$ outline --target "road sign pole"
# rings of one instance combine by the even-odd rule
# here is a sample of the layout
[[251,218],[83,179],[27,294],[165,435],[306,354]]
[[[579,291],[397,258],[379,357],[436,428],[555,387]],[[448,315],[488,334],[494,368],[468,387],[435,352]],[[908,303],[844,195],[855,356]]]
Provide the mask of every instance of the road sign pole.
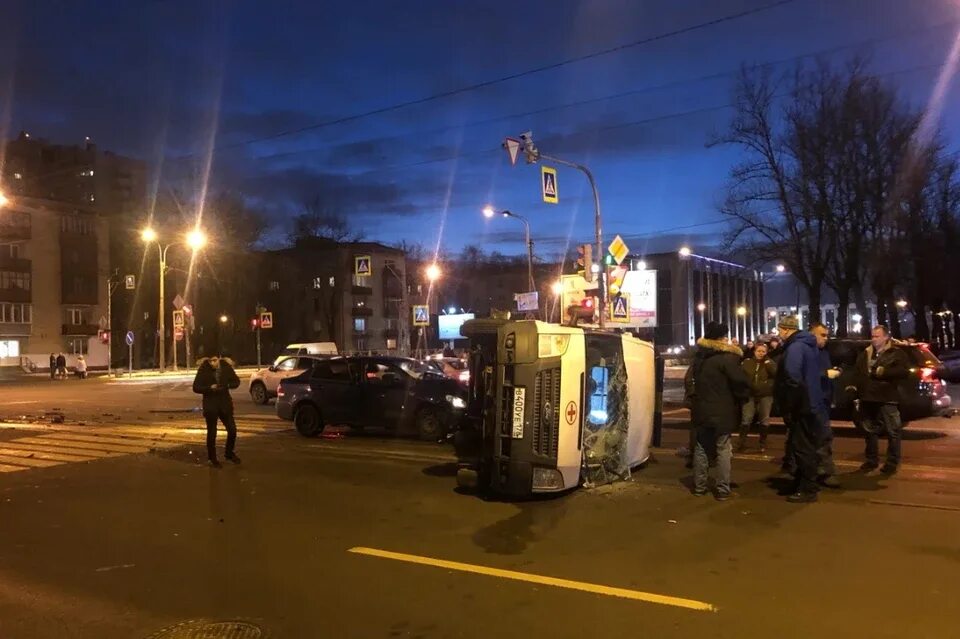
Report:
[[132,344],[128,344],[128,376],[132,377],[132,365],[133,359],[132,348],[133,348]]
[[261,319],[262,307],[260,303],[258,303],[256,309],[257,324],[256,331],[256,339],[257,361],[257,368],[260,369],[262,365],[261,362]]
[[108,350],[108,377],[112,376],[112,332],[111,328],[112,324],[112,277],[108,276],[107,279],[107,292],[108,296],[107,303],[107,324],[108,338],[107,342]]
[[176,321],[174,321],[174,333],[172,342],[173,360],[173,369],[175,372],[178,371],[178,346],[176,337],[177,329],[176,325]]

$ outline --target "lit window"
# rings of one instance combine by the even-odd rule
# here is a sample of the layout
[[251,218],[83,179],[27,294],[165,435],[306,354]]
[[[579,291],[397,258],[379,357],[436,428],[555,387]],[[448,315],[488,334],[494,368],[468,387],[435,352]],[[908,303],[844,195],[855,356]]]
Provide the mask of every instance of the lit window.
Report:
[[278,291],[279,289],[279,281],[271,281],[269,284],[269,290],[274,291]]
[[335,277],[331,276],[329,279],[329,285],[331,288],[335,287],[336,283],[335,281]]
[[320,277],[317,277],[313,278],[313,288],[316,289],[320,289],[321,287],[321,279]]
[[354,330],[358,333],[362,333],[366,331],[366,318],[354,318]]
[[83,309],[72,308],[67,310],[70,318],[70,323],[73,325],[82,325],[84,322],[83,313]]
[[22,174],[18,172],[16,173],[14,173],[13,178],[17,180],[22,180],[23,178]]
[[19,341],[15,340],[2,340],[0,343],[0,358],[9,357],[19,357],[20,353],[19,345]]

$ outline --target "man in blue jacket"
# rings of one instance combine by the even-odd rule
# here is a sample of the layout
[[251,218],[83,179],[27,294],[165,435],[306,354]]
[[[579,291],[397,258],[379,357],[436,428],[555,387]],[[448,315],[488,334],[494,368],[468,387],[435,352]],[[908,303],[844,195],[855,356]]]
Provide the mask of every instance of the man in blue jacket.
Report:
[[817,501],[818,448],[822,445],[822,426],[816,412],[824,405],[823,391],[821,383],[820,356],[816,337],[808,332],[799,330],[799,322],[797,316],[789,316],[782,319],[778,326],[778,333],[783,342],[783,357],[777,372],[775,394],[792,441],[793,455],[797,462],[796,489],[786,499],[793,503],[807,503]]

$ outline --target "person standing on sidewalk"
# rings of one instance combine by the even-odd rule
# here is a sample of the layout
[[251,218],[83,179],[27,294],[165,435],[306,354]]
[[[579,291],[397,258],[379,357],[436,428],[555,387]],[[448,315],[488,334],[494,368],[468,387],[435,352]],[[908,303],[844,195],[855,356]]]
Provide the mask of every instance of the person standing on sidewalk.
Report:
[[792,458],[796,460],[795,488],[786,499],[794,504],[817,501],[818,486],[817,481],[818,453],[822,438],[822,428],[816,413],[823,404],[819,355],[816,338],[810,333],[799,329],[799,319],[795,316],[786,316],[779,322],[778,333],[783,342],[783,356],[778,368],[775,386],[775,395],[786,425],[792,453],[785,456],[785,465]]
[[857,381],[856,388],[860,404],[861,425],[866,432],[866,460],[860,470],[868,473],[879,466],[879,434],[884,431],[888,439],[886,461],[880,472],[890,475],[896,473],[901,459],[901,438],[902,422],[899,407],[899,383],[909,375],[909,361],[901,348],[894,344],[886,326],[879,325],[872,328],[871,343],[858,357],[856,364]]
[[206,444],[209,463],[218,469],[221,465],[217,458],[216,447],[217,421],[221,421],[227,432],[225,451],[225,458],[235,463],[240,463],[240,458],[234,453],[237,436],[237,431],[234,415],[234,408],[230,391],[241,384],[230,359],[214,357],[201,359],[193,384],[193,392],[203,395],[202,408],[207,430]]
[[57,358],[55,354],[51,353],[49,358],[50,372],[50,378],[51,380],[55,379],[57,372]]
[[829,330],[825,324],[817,322],[811,325],[810,331],[816,338],[819,351],[822,404],[816,414],[821,426],[821,444],[818,450],[818,482],[825,487],[836,489],[841,487],[839,481],[836,477],[836,469],[833,459],[832,447],[833,435],[830,423],[830,414],[832,406],[834,393],[833,380],[840,376],[840,371],[832,366],[831,358],[826,347],[829,337]]
[[773,402],[773,391],[776,374],[776,363],[767,357],[767,344],[759,343],[753,347],[753,356],[743,361],[742,367],[750,383],[751,396],[743,406],[738,445],[738,452],[743,452],[746,448],[747,436],[755,419],[759,422],[759,448],[761,453],[765,452],[769,423]]
[[716,458],[716,500],[725,501],[731,496],[731,470],[732,448],[730,438],[740,421],[742,403],[750,398],[750,383],[741,366],[742,350],[726,341],[730,330],[724,325],[711,321],[705,328],[704,337],[697,342],[698,349],[692,367],[692,386],[690,395],[696,438],[694,453],[694,495],[704,495],[707,491],[710,458]]

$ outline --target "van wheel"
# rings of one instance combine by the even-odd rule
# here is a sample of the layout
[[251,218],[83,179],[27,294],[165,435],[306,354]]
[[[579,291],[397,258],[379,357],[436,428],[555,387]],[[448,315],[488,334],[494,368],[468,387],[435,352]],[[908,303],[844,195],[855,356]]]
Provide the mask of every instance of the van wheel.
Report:
[[250,394],[253,402],[260,405],[264,405],[268,403],[268,397],[266,389],[263,383],[257,382],[250,387]]
[[419,439],[423,441],[438,441],[444,434],[444,429],[439,415],[436,410],[429,408],[421,408],[416,415],[416,423]]
[[308,437],[314,437],[320,434],[324,427],[319,410],[314,405],[306,404],[298,408],[294,417],[294,423],[297,430],[301,435]]

